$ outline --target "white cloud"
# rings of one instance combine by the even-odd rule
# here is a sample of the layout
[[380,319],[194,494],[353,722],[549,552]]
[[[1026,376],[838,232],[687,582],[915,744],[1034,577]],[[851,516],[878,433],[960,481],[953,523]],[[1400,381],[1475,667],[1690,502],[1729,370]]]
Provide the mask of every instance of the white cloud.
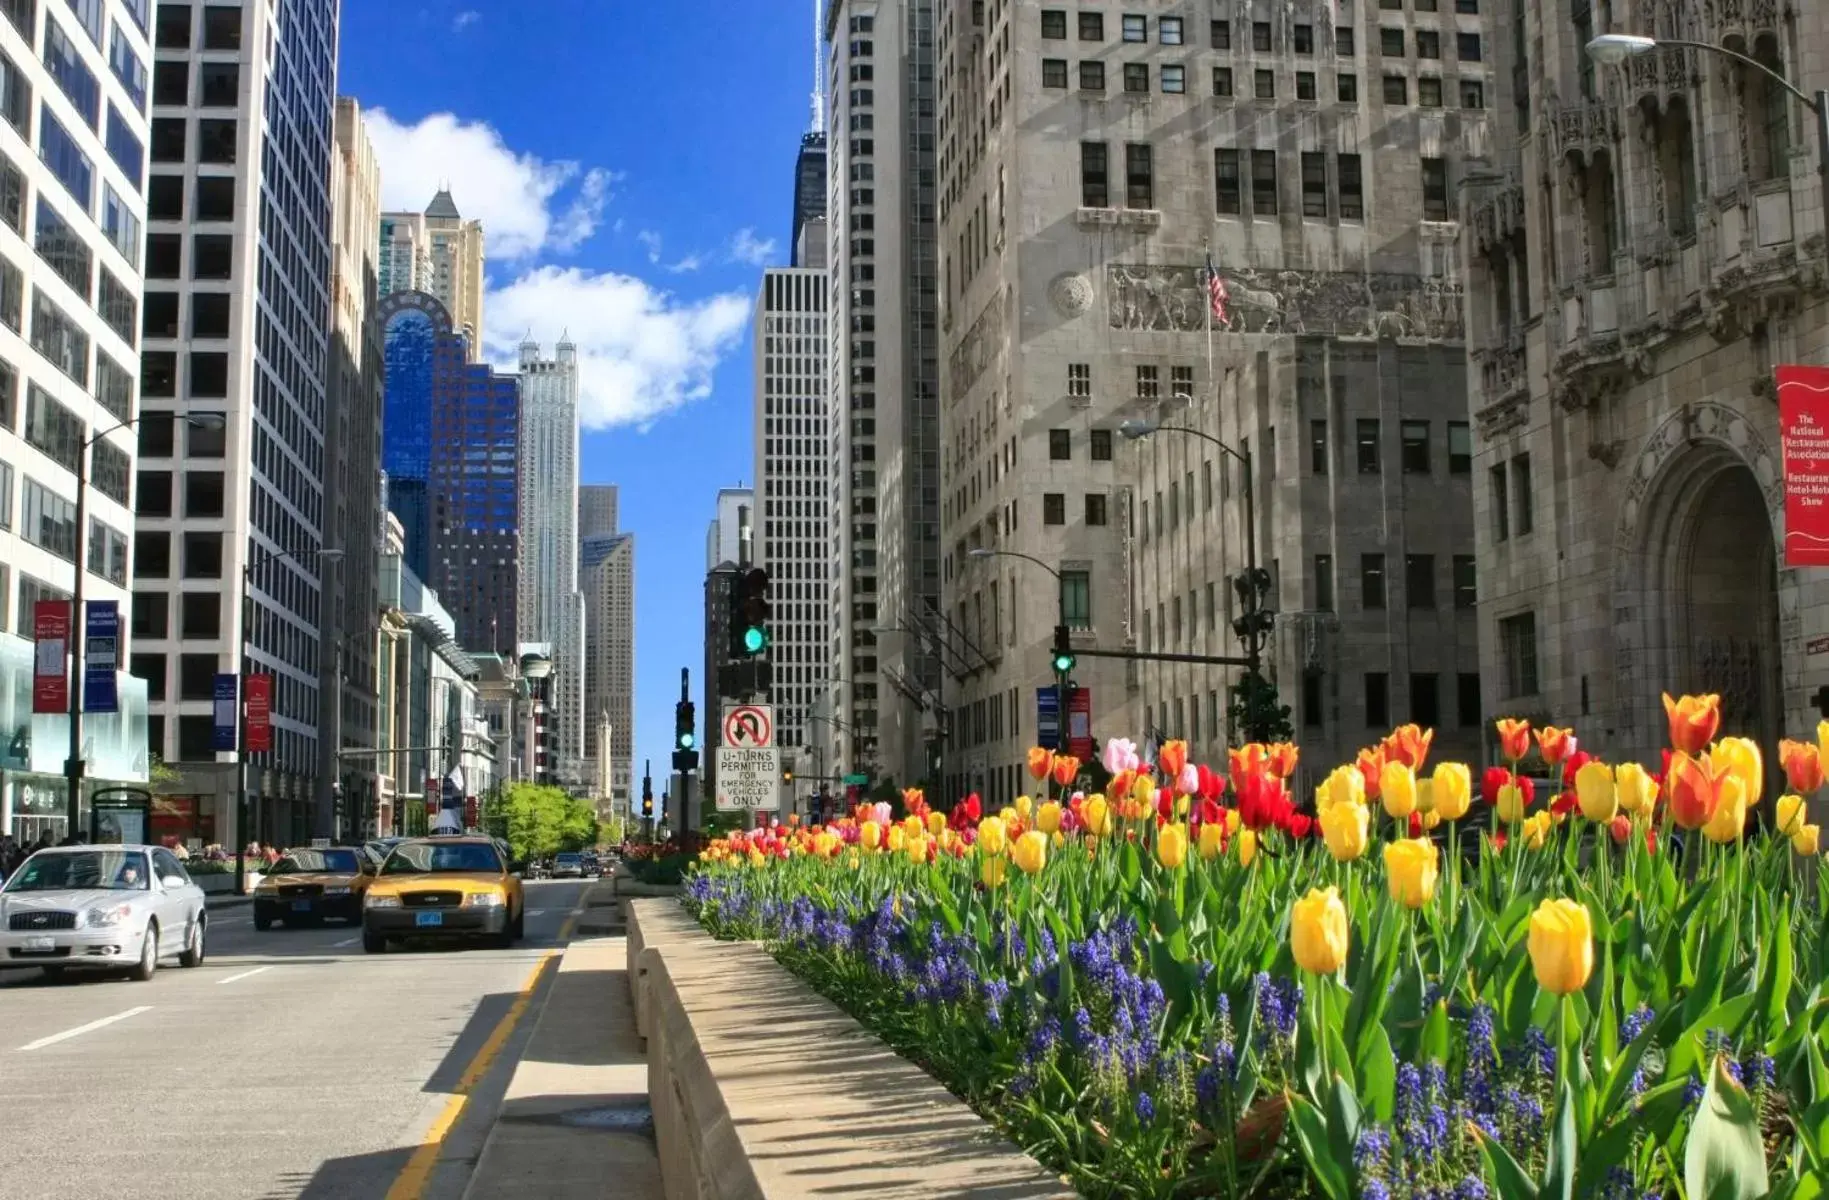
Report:
[[563,334],[577,345],[580,361],[581,424],[588,429],[647,424],[665,412],[709,395],[716,365],[739,343],[750,316],[750,297],[736,292],[694,301],[683,300],[632,276],[545,265],[488,294],[485,301],[487,351],[500,361],[514,362],[518,340],[529,332],[548,348]]
[[412,124],[402,124],[381,108],[367,112],[368,129],[381,166],[383,205],[389,211],[422,211],[440,186],[448,186],[461,213],[483,221],[488,257],[498,262],[529,258],[542,253],[574,250],[596,233],[616,175],[597,167],[587,170],[576,161],[548,161],[511,150],[491,125],[464,121],[449,112],[431,114]]
[[462,32],[482,19],[482,14],[475,10],[464,10],[456,14],[451,25],[454,32]]
[[753,228],[743,228],[733,236],[729,249],[731,261],[756,266],[767,266],[776,254],[776,242],[772,239],[758,239]]
[[641,230],[635,235],[636,239],[646,250],[650,263],[657,264],[661,262],[663,247],[663,241],[661,235],[651,230]]

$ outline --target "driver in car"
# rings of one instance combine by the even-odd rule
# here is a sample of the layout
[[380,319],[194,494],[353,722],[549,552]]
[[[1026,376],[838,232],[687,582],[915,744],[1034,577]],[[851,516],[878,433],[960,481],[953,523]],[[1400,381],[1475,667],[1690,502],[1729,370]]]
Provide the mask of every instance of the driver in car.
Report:
[[132,889],[138,887],[140,876],[138,864],[130,861],[124,864],[118,872],[115,887],[120,888]]

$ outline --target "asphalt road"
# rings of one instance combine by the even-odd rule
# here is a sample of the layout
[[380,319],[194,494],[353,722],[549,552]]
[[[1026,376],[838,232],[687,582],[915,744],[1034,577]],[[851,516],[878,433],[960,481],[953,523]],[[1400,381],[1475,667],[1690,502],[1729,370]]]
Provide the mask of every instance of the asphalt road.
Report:
[[35,970],[0,970],[0,1193],[12,1200],[114,1200],[129,1195],[142,1198],[456,1200],[461,1194],[512,1068],[533,1024],[529,1016],[575,923],[585,884],[544,880],[527,884],[526,940],[511,950],[427,947],[364,955],[357,928],[338,924],[255,933],[247,907],[212,912],[205,964],[186,971],[169,959],[149,984],[101,975],[53,985]]

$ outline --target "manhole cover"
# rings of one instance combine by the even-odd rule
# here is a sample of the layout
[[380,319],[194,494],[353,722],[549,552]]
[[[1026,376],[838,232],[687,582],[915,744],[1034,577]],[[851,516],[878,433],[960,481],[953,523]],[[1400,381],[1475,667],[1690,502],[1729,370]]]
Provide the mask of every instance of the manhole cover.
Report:
[[604,1107],[573,1110],[560,1115],[559,1122],[567,1126],[615,1131],[642,1132],[652,1127],[653,1115],[649,1105],[639,1105]]

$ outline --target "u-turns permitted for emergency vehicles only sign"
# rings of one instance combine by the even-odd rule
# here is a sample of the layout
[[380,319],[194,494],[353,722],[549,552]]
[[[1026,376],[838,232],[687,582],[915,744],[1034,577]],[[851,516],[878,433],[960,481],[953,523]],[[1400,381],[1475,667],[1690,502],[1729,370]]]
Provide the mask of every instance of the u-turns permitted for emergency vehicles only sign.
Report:
[[780,752],[774,741],[775,728],[772,705],[731,705],[724,709],[722,725],[722,743],[716,750],[716,808],[720,810],[764,810],[776,808],[780,802],[781,772]]
[[733,748],[752,749],[768,748],[774,745],[774,731],[775,727],[772,705],[731,705],[724,708],[722,745]]

